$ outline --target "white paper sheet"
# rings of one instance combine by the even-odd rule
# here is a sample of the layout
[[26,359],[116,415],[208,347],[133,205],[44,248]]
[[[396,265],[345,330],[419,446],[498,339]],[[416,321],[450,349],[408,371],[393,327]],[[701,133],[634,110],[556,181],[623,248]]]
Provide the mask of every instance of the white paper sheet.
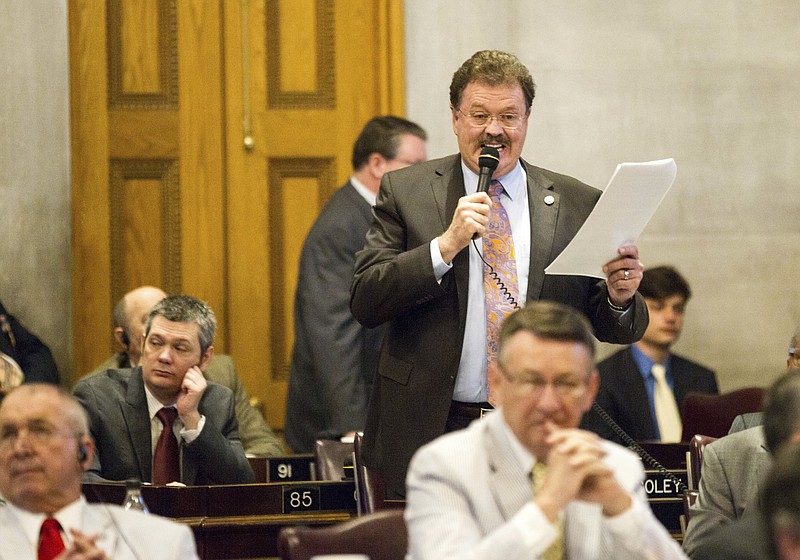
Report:
[[655,161],[638,163],[623,163],[619,164],[593,210],[574,238],[545,270],[545,274],[566,274],[605,278],[601,267],[618,256],[617,248],[635,243],[675,180],[677,167],[673,158]]

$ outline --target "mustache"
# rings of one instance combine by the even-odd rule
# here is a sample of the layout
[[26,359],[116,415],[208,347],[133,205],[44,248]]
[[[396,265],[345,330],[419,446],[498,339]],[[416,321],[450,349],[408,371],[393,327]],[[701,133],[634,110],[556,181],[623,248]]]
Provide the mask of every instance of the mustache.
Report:
[[479,140],[480,145],[491,144],[500,144],[504,146],[508,146],[509,142],[507,137],[503,134],[495,136],[489,135],[482,135]]

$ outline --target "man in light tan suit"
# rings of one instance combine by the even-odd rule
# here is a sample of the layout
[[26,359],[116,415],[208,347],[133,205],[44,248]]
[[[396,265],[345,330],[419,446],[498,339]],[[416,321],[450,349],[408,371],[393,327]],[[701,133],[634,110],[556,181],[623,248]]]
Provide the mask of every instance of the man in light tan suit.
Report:
[[[238,376],[232,359],[228,355],[215,354],[204,373],[208,380],[230,388],[234,393],[237,419],[239,423],[239,435],[246,453],[251,456],[279,456],[286,453],[280,441],[265,422],[263,415],[250,404],[250,399]],[[126,294],[116,305],[113,312],[114,326],[113,336],[125,350],[112,356],[84,377],[88,377],[111,369],[126,368],[138,366],[141,357],[142,341],[148,314],[154,305],[166,297],[166,293],[161,289],[150,286],[142,286]]]
[[407,505],[404,513],[408,527],[410,559],[419,560],[479,558],[483,560],[515,558],[588,560],[685,559],[679,545],[654,516],[644,496],[642,462],[633,452],[578,428],[582,415],[590,408],[600,381],[594,362],[594,339],[587,319],[578,311],[562,304],[538,301],[514,313],[504,322],[499,337],[499,351],[489,370],[490,393],[499,407],[463,430],[448,433],[420,449],[412,459],[407,480]]

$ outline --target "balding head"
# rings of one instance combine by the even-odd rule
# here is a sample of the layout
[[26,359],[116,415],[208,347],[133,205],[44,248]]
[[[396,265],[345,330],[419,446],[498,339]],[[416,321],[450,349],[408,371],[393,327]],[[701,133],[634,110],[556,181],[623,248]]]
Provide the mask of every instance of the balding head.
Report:
[[117,341],[125,348],[132,366],[138,365],[141,355],[142,338],[144,333],[147,319],[149,312],[153,307],[168,295],[159,288],[151,286],[142,286],[127,293],[116,305],[114,311],[114,335]]
[[9,393],[0,405],[0,493],[11,503],[28,511],[51,515],[80,497],[82,473],[92,460],[94,445],[88,434],[88,423],[85,411],[75,398],[59,386],[33,383],[21,385]]

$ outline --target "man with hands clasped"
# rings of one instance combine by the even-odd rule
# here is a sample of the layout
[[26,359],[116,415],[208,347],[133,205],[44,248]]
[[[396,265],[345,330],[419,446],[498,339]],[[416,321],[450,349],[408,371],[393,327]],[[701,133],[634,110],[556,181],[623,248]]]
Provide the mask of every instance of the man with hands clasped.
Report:
[[159,484],[178,482],[188,485],[242,483],[254,482],[254,476],[245,455],[238,433],[233,394],[230,389],[206,380],[202,373],[213,355],[213,338],[216,324],[214,315],[207,304],[189,296],[169,296],[157,304],[150,311],[143,339],[142,354],[139,367],[131,369],[111,369],[83,380],[76,385],[74,394],[89,413],[91,434],[96,442],[97,452],[84,478],[88,481],[138,479]]
[[644,470],[638,457],[626,449],[577,428],[597,392],[599,380],[594,363],[594,338],[586,318],[570,307],[552,302],[535,302],[509,316],[500,330],[498,356],[489,369],[490,388],[498,408],[464,430],[447,434],[421,448],[412,459],[407,480],[408,501],[405,515],[409,533],[409,550],[411,559],[562,559],[686,559],[678,544],[650,511],[643,488]]

